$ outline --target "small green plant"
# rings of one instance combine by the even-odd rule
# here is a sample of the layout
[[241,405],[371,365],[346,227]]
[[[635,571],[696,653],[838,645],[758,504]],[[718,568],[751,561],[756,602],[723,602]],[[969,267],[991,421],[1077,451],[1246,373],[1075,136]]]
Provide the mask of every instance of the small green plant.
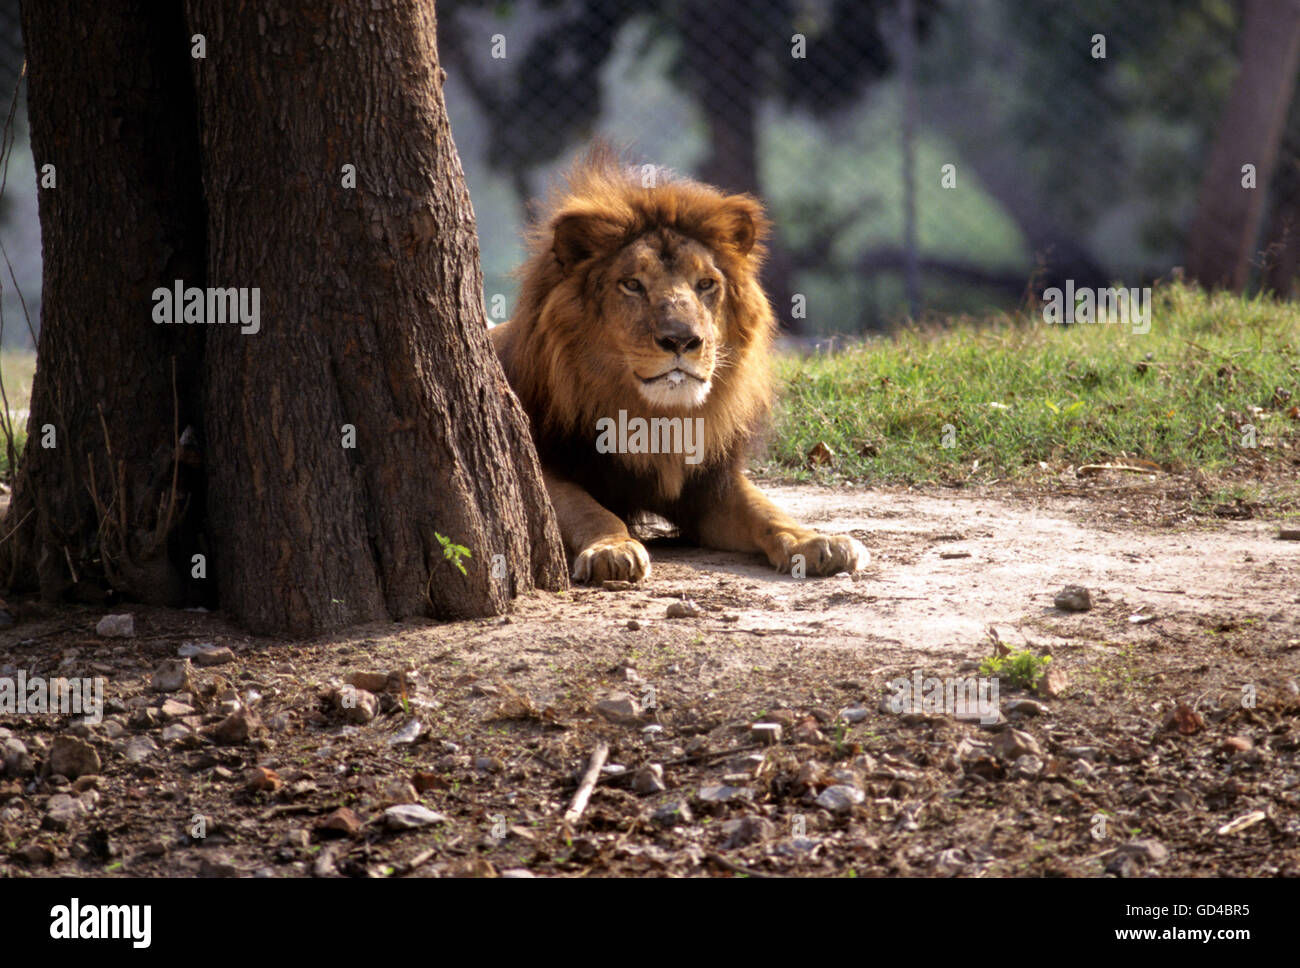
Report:
[[467,547],[454,543],[447,537],[435,532],[435,536],[442,547],[445,558],[464,575],[468,574],[461,558],[472,558],[472,553]]
[[996,656],[987,658],[981,663],[980,670],[982,675],[1007,680],[1014,686],[1027,689],[1034,687],[1044,674],[1052,656],[1038,656],[1028,650],[1011,651],[1007,656]]

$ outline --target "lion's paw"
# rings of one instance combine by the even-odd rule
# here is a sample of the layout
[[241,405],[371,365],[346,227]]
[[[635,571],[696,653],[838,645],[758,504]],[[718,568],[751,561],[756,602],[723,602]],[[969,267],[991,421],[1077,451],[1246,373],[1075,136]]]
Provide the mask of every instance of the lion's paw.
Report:
[[650,558],[644,546],[637,540],[631,538],[600,539],[582,550],[575,559],[573,577],[575,581],[597,584],[608,580],[639,581],[649,577],[651,570]]
[[870,553],[859,541],[848,535],[824,535],[815,533],[802,541],[796,541],[778,567],[781,572],[798,574],[800,561],[804,575],[810,576],[824,576],[847,572],[852,573],[864,569],[870,562]]

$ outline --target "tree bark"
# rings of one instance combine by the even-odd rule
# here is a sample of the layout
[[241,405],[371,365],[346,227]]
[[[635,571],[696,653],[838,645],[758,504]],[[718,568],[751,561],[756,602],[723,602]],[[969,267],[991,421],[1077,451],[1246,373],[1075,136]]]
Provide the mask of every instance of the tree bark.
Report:
[[[0,540],[0,581],[14,589],[93,599],[114,591],[139,600],[178,605],[197,590],[255,632],[307,634],[355,623],[420,615],[460,618],[499,613],[519,592],[567,585],[566,561],[525,419],[487,340],[474,220],[442,99],[432,2],[232,5],[201,0],[174,9],[126,0],[108,4],[44,0],[23,7],[30,71],[29,111],[36,165],[56,164],[58,184],[39,195],[45,260],[42,323],[29,438]],[[156,323],[154,293],[179,281],[185,289],[242,287],[248,309],[257,290],[258,327]],[[469,548],[457,569],[440,541]],[[355,166],[355,188],[345,181],[345,165]],[[199,34],[207,56],[192,57]]]
[[201,512],[201,499],[185,498],[185,481],[175,474],[175,441],[186,426],[197,421],[197,373],[202,341],[151,322],[152,290],[181,276],[203,285],[204,220],[184,27],[180,11],[132,0],[104,4],[65,0],[41,0],[21,5],[29,71],[28,114],[38,182],[48,176],[42,166],[53,165],[54,186],[39,188],[44,297],[27,445],[0,540],[0,582],[16,590],[38,589],[46,599],[104,597],[103,575],[116,590],[145,601],[178,602],[187,599],[183,561],[195,550],[195,520]]
[[[523,415],[488,343],[474,219],[443,103],[432,2],[379,5],[350,0],[324,8],[285,1],[242,10],[223,0],[187,2],[190,30],[207,38],[207,58],[194,61],[207,198],[210,204],[208,276],[214,285],[260,289],[261,332],[245,335],[235,326],[212,328],[205,359],[210,512],[222,604],[252,630],[311,632],[364,621],[427,614],[460,619],[501,612],[511,596],[536,587],[562,589],[568,578],[562,547]],[[437,534],[471,550],[464,576],[446,559]],[[344,165],[355,165],[356,188],[344,187]],[[344,447],[348,426],[355,430],[355,448]]]
[[[1227,288],[1239,291],[1246,285],[1280,139],[1296,81],[1297,62],[1300,57],[1300,0],[1245,0],[1239,72],[1219,124],[1200,190],[1197,212],[1188,239],[1186,269],[1189,276],[1208,288]],[[1255,165],[1256,188],[1243,187],[1242,165]]]

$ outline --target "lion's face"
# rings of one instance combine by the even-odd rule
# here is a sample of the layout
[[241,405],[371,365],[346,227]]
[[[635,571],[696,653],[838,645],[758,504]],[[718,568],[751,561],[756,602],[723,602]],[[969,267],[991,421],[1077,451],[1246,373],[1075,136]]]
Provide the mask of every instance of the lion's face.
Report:
[[601,321],[625,362],[629,381],[644,400],[657,408],[690,410],[700,407],[708,397],[725,336],[719,315],[727,284],[708,247],[665,228],[643,236],[623,248],[609,264],[601,283]]

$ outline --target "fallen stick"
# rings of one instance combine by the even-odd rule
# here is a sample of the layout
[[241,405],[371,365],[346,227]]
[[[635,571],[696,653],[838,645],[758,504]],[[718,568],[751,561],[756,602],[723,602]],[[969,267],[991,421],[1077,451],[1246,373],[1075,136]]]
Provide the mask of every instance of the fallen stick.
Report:
[[577,821],[585,810],[590,796],[600,776],[600,771],[609,754],[609,744],[602,740],[597,745],[592,755],[588,766],[568,809],[563,816],[564,823],[571,825]]

